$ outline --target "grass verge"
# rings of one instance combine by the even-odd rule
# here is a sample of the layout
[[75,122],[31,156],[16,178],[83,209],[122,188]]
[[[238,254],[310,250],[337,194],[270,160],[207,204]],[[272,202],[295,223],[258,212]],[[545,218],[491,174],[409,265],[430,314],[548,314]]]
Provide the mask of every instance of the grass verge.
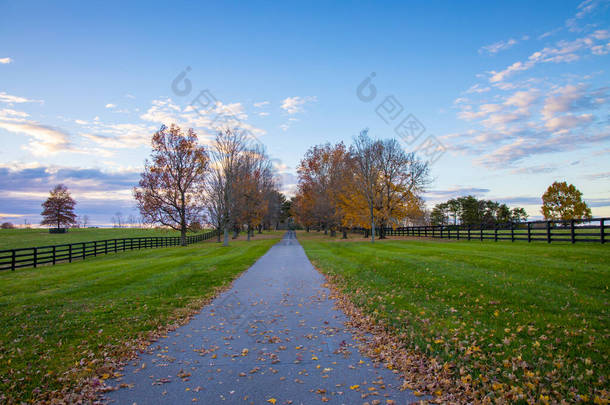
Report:
[[[318,235],[299,233],[299,238],[309,258],[365,314],[373,318],[398,339],[403,350],[416,355],[422,354],[439,370],[449,372],[454,381],[453,387],[466,397],[486,401],[530,402],[549,403],[562,401],[608,403],[608,390],[610,343],[610,319],[608,315],[608,286],[610,282],[610,247],[601,245],[529,244],[502,242],[457,242],[421,240],[395,241],[387,240],[373,244],[365,242],[343,242]],[[427,385],[415,387],[436,395],[442,400],[448,385],[425,380]],[[399,364],[401,356],[389,356],[385,359],[391,368],[412,369],[412,365]]]
[[[201,243],[184,247],[125,252],[118,255],[104,256],[82,262],[0,274],[0,370],[0,402],[14,403],[22,401],[35,402],[57,398],[66,398],[75,389],[77,382],[97,376],[102,379],[114,376],[112,363],[146,344],[146,340],[169,325],[186,319],[200,308],[218,289],[228,286],[232,280],[249,267],[279,239],[279,233],[269,237],[249,242],[233,241],[227,249],[215,243]],[[80,398],[72,396],[70,402]]]

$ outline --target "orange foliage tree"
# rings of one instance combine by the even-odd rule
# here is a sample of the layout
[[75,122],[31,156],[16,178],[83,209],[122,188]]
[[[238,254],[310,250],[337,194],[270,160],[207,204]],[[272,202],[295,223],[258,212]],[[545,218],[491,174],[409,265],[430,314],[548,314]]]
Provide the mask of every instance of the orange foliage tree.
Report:
[[406,153],[395,140],[374,141],[369,137],[367,131],[363,131],[356,139],[348,151],[343,143],[332,146],[330,144],[315,146],[308,150],[298,168],[299,180],[297,192],[293,202],[293,214],[299,223],[307,228],[316,227],[326,230],[331,230],[331,235],[338,226],[344,229],[354,227],[360,227],[371,229],[371,240],[374,241],[376,223],[383,231],[384,227],[402,225],[407,219],[422,217],[424,210],[424,205],[420,195],[428,181],[429,171],[427,163],[419,160],[414,153]]
[[186,246],[186,234],[193,223],[200,221],[204,206],[203,201],[203,195],[209,159],[206,149],[198,143],[198,137],[191,128],[185,134],[177,125],[172,125],[168,128],[163,125],[160,130],[155,133],[152,140],[151,160],[146,160],[144,171],[141,175],[139,186],[134,188],[134,194],[141,214],[145,221],[151,223],[159,223],[179,231],[181,235],[181,245]]

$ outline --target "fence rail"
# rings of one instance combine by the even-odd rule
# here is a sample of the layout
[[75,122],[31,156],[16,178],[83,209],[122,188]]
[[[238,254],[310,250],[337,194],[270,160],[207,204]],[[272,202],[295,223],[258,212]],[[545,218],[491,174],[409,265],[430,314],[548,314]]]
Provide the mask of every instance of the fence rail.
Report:
[[[520,241],[525,241],[529,242],[542,241],[549,243],[554,242],[581,242],[606,243],[610,238],[609,228],[610,218],[596,218],[584,220],[571,220],[537,221],[489,225],[440,225],[418,226],[376,229],[377,236],[380,231],[386,236],[404,236],[464,240]],[[354,231],[370,236],[370,229],[358,228]]]
[[[37,267],[41,265],[54,265],[61,262],[71,262],[75,260],[84,260],[88,257],[131,250],[177,246],[181,243],[181,237],[138,237],[136,238],[121,238],[56,245],[4,250],[0,250],[0,271],[29,267]],[[187,236],[186,241],[187,245],[211,239],[217,235],[218,231],[214,230],[191,236]]]

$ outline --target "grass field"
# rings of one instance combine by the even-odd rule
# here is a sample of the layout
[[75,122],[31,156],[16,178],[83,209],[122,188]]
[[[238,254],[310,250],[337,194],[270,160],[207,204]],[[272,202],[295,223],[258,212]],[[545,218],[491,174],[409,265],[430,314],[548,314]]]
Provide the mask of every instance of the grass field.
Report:
[[0,229],[0,250],[52,245],[90,241],[119,238],[145,237],[160,236],[180,236],[180,232],[165,229],[125,228],[78,228],[70,229],[66,234],[50,234],[48,229],[39,228],[41,229]]
[[[275,243],[282,234],[277,232],[255,237],[252,242],[232,241],[230,247],[224,248],[213,242],[196,243],[187,247],[167,248],[128,252],[95,258],[84,262],[0,273],[0,323],[2,330],[0,337],[0,404],[4,393],[6,402],[20,400],[32,400],[45,391],[59,390],[84,376],[110,373],[104,367],[104,357],[117,358],[131,347],[126,344],[201,307],[205,299],[211,296],[217,288],[227,285]],[[63,373],[68,373],[67,381],[61,382]]]
[[298,236],[306,252],[316,267],[329,275],[357,306],[387,325],[392,333],[403,336],[402,342],[407,349],[421,351],[429,357],[453,367],[455,380],[492,399],[504,397],[512,402],[529,398],[541,403],[565,400],[586,402],[608,398],[610,362],[610,320],[608,309],[610,274],[610,245],[534,244],[501,242],[419,240],[383,241],[372,244],[362,241],[344,242],[317,234],[300,232]]

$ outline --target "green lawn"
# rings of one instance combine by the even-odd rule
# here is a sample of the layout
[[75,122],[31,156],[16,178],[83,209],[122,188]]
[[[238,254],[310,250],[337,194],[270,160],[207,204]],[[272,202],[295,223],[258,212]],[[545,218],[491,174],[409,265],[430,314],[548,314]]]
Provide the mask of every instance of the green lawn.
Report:
[[122,228],[80,228],[70,229],[66,234],[50,234],[48,229],[39,228],[41,229],[0,229],[0,250],[52,245],[82,242],[118,238],[144,237],[161,236],[180,236],[179,232],[166,229]]
[[607,399],[609,386],[610,322],[608,307],[610,276],[610,245],[537,244],[501,242],[417,240],[386,240],[373,244],[364,241],[344,242],[301,232],[299,237],[308,256],[320,270],[330,275],[361,309],[385,322],[396,336],[402,334],[405,347],[425,352],[427,356],[454,365],[456,381],[469,384],[492,397],[531,398],[542,402],[562,399],[592,401],[596,396]]
[[[47,392],[71,385],[77,378],[89,375],[101,375],[112,372],[103,367],[103,356],[117,358],[129,348],[125,343],[145,335],[201,307],[205,299],[211,296],[217,288],[225,286],[251,265],[279,239],[280,233],[261,235],[250,242],[232,241],[229,248],[225,248],[213,242],[198,243],[185,247],[153,249],[99,257],[82,262],[0,273],[0,323],[2,330],[0,337],[0,403],[4,393],[8,398],[7,402],[35,399],[38,391]],[[57,378],[68,371],[68,381],[61,383]]]

